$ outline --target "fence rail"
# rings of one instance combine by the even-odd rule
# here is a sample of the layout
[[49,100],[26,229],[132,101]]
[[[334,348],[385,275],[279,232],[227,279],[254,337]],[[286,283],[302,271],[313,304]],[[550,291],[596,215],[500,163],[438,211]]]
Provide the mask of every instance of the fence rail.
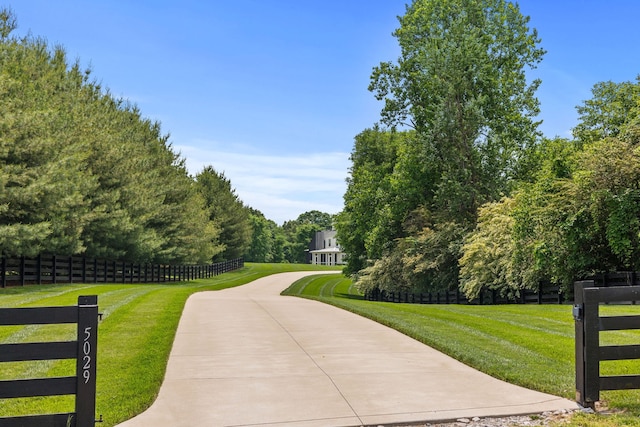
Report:
[[96,420],[96,365],[98,313],[97,296],[79,296],[77,306],[63,307],[19,308],[0,308],[0,326],[66,324],[77,324],[77,341],[49,342],[0,344],[0,362],[27,362],[45,360],[76,359],[76,375],[68,377],[2,380],[0,384],[0,399],[68,395],[75,395],[75,413],[47,414],[12,417],[0,417],[0,427],[94,427]]
[[0,287],[13,286],[23,286],[27,284],[75,283],[156,283],[184,281],[211,277],[244,267],[244,262],[242,258],[205,265],[181,265],[147,264],[69,256],[44,255],[33,258],[0,258]]

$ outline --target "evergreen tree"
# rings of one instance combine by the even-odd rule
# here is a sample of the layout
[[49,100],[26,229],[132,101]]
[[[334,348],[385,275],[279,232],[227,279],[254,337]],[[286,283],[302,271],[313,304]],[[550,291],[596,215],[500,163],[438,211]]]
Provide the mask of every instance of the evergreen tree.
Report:
[[248,210],[236,194],[229,180],[221,173],[216,172],[213,167],[208,166],[195,176],[197,187],[204,198],[209,213],[209,217],[221,230],[219,239],[224,248],[216,257],[217,260],[235,259],[242,256],[247,250],[251,242],[252,230]]

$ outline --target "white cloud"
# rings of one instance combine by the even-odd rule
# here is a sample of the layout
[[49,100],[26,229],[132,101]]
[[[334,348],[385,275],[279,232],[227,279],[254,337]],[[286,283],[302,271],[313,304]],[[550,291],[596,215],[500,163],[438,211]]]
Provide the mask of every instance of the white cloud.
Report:
[[250,147],[241,147],[223,146],[219,143],[198,141],[198,146],[186,145],[173,146],[186,160],[186,164],[190,174],[194,176],[205,167],[211,165],[217,171],[223,173],[230,181],[240,199],[247,205],[259,210],[268,218],[279,224],[297,218],[301,213],[312,210],[333,213],[341,212],[343,204],[342,198],[346,189],[346,179],[350,165],[348,153],[317,153],[306,155],[286,155],[280,156],[263,154]]

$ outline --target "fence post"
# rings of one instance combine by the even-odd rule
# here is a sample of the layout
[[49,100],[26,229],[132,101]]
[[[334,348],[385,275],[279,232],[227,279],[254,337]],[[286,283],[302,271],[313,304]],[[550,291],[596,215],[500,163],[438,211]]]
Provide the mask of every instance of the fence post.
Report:
[[574,301],[573,314],[575,322],[575,349],[576,371],[576,400],[581,406],[595,408],[595,402],[599,400],[599,377],[600,373],[599,366],[599,314],[598,301],[585,298],[585,289],[595,287],[594,281],[583,281],[574,283]]
[[20,276],[21,286],[24,286],[25,284],[25,257],[23,256],[21,256],[20,261]]
[[538,284],[538,293],[537,297],[538,301],[538,305],[541,305],[543,301],[543,286],[542,281],[539,281]]
[[78,354],[76,371],[77,379],[76,404],[76,427],[95,427],[96,376],[97,334],[98,311],[97,296],[80,296],[78,299],[78,325],[77,330]]
[[2,288],[6,288],[6,261],[5,257],[2,257],[0,261],[0,283]]
[[38,285],[41,285],[42,283],[42,257],[40,253],[37,258],[37,275],[38,277],[37,281]]

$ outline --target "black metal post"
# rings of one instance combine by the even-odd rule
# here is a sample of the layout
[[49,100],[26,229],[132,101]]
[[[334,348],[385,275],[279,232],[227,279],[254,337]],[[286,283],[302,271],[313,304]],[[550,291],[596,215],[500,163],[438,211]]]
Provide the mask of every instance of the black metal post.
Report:
[[78,299],[78,336],[77,340],[78,344],[78,354],[76,371],[77,379],[76,406],[76,427],[95,427],[96,413],[95,407],[96,395],[96,369],[98,314],[97,296],[80,296]]

